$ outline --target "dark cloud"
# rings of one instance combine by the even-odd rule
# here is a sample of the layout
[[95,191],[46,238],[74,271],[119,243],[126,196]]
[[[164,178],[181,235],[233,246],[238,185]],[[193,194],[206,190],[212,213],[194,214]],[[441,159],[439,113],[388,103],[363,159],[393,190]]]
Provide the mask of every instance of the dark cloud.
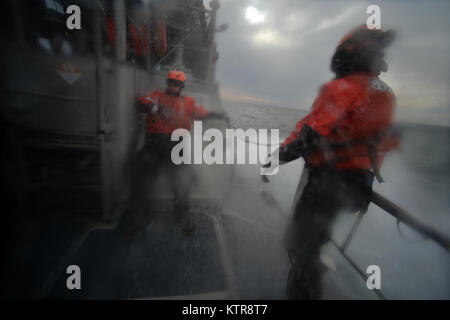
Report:
[[[218,23],[229,23],[228,31],[216,35],[220,56],[217,69],[217,78],[225,97],[229,95],[253,97],[273,101],[274,104],[302,109],[308,109],[317,93],[319,86],[333,77],[329,69],[329,62],[338,41],[349,30],[367,19],[366,9],[373,1],[318,1],[222,0],[218,16]],[[449,97],[448,93],[449,81],[449,21],[447,17],[450,7],[450,3],[446,1],[403,1],[377,2],[381,9],[381,26],[396,29],[399,35],[398,39],[387,52],[389,71],[382,76],[394,89],[398,97],[399,107],[398,118],[405,118],[414,112],[413,121],[428,122],[450,125]],[[264,22],[252,24],[246,17],[246,9],[250,6],[255,7],[264,18]]]

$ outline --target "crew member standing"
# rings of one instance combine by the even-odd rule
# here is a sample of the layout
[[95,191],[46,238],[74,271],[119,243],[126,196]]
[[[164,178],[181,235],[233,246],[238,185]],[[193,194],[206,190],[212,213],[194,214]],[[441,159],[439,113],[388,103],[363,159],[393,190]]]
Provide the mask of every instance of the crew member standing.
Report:
[[286,245],[291,266],[288,277],[287,294],[289,299],[319,299],[321,295],[321,265],[319,261],[320,251],[323,244],[329,241],[331,225],[338,212],[342,210],[366,212],[370,201],[374,176],[381,183],[382,179],[379,170],[386,152],[398,147],[398,138],[390,131],[396,99],[391,88],[378,77],[380,73],[387,71],[387,63],[383,60],[385,47],[393,41],[395,32],[372,29],[362,26],[353,30],[341,40],[331,61],[331,68],[336,78],[322,86],[309,114],[298,123],[293,131],[282,144],[279,151],[280,163],[303,157],[305,161],[306,184],[294,207],[294,211],[286,233]]
[[[189,214],[189,196],[191,185],[195,177],[189,166],[175,165],[171,159],[171,150],[179,141],[171,141],[171,135],[173,131],[179,128],[190,130],[192,121],[196,120],[216,117],[217,118],[225,118],[223,115],[207,111],[203,106],[196,105],[195,100],[187,95],[181,95],[181,90],[185,87],[186,75],[181,71],[173,70],[168,72],[167,79],[167,87],[166,91],[155,90],[151,94],[139,97],[137,103],[142,112],[147,113],[147,125],[146,144],[145,148],[150,157],[150,170],[154,173],[158,174],[162,172],[166,174],[169,183],[174,195],[174,207],[175,219],[183,226],[183,230],[189,234],[195,229]],[[149,193],[147,189],[143,196]],[[152,179],[155,180],[155,174]]]

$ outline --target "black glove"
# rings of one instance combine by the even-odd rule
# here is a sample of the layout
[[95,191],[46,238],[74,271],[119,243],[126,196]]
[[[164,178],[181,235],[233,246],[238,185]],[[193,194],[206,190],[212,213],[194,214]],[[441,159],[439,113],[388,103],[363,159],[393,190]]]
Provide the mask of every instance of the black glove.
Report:
[[280,147],[279,154],[279,160],[285,162],[292,161],[301,157],[303,157],[311,153],[316,150],[322,138],[317,132],[308,125],[304,125],[297,139],[284,147]]
[[264,168],[270,168],[271,167],[271,163],[269,160],[269,162],[261,166]]
[[136,100],[135,105],[135,106],[139,111],[143,113],[147,113],[151,112],[152,108],[156,105],[153,103],[147,103],[145,104],[141,102],[138,100]]

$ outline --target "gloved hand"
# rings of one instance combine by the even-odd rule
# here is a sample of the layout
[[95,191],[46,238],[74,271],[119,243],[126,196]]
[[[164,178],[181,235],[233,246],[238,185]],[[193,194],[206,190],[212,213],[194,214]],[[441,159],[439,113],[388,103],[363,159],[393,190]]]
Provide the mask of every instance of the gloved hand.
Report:
[[271,164],[270,160],[268,163],[262,165],[262,168],[270,168]]
[[284,161],[287,162],[292,161],[309,154],[315,150],[320,144],[322,137],[313,129],[309,126],[305,124],[302,128],[298,137],[298,138],[289,144],[281,147],[280,149],[279,156],[280,161]]
[[279,166],[287,162],[281,161],[280,161],[279,157],[280,147],[278,147],[264,160],[262,165],[261,166],[261,175],[273,175],[277,173],[279,168]]
[[275,154],[273,152],[272,154],[267,156],[264,160],[262,165],[260,166],[263,168],[270,168],[271,166],[272,161],[271,163],[272,156]]
[[278,154],[276,154],[276,149],[271,155],[266,158],[261,166],[260,172],[261,174],[261,178],[264,183],[268,183],[270,182],[267,176],[268,175],[272,175],[278,171],[278,166],[274,168],[272,166],[272,160],[274,156],[278,157]]
[[[156,113],[158,109],[157,105],[153,101],[150,97],[142,97],[136,99],[135,106],[141,111],[139,112],[147,113],[151,112],[152,113]],[[156,110],[155,108],[156,105]]]

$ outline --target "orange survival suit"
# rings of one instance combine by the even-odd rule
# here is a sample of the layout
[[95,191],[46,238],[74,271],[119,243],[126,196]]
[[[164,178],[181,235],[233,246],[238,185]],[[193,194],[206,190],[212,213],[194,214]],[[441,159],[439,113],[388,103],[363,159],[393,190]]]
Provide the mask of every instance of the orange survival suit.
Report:
[[314,132],[317,137],[306,137],[307,143],[316,140],[316,149],[312,148],[308,154],[303,154],[307,166],[319,167],[327,164],[337,169],[373,169],[375,175],[380,176],[378,171],[382,164],[386,152],[398,147],[398,139],[390,132],[396,100],[391,88],[376,76],[366,73],[357,73],[333,80],[322,86],[321,90],[312,107],[311,112],[296,125],[295,129],[285,140],[280,151],[280,161],[287,161],[292,160],[292,154],[299,150],[294,147],[289,150],[289,144],[295,145],[296,140]]
[[[171,135],[174,130],[181,128],[190,130],[192,120],[217,117],[221,115],[210,112],[203,107],[196,105],[195,100],[188,96],[171,92],[168,87],[167,92],[156,90],[147,95],[138,98],[137,103],[141,110],[147,112],[147,129],[145,153],[151,160],[138,167],[135,174],[137,183],[135,195],[139,203],[148,203],[148,195],[153,193],[156,187],[154,183],[158,174],[164,173],[174,194],[173,206],[173,217],[177,225],[181,226],[185,234],[191,234],[195,229],[189,208],[189,196],[191,187],[195,180],[195,175],[190,166],[178,165],[173,164],[171,157],[171,152],[178,141],[171,141]],[[167,77],[168,85],[175,83],[179,88],[183,88],[186,77],[183,71],[171,70]],[[144,173],[151,170],[152,190],[148,190],[148,185],[142,177]],[[152,211],[148,207],[147,212]]]
[[143,105],[149,105],[150,109],[147,118],[147,132],[155,134],[166,134],[170,135],[176,129],[181,128],[190,129],[192,120],[206,117],[210,113],[202,106],[197,106],[194,99],[190,98],[189,96],[173,95],[158,90],[154,90],[151,94],[138,98],[138,101]]
[[384,159],[385,153],[398,147],[398,139],[391,129],[396,99],[391,88],[377,76],[383,71],[387,71],[387,65],[383,59],[383,49],[394,39],[391,31],[371,30],[363,26],[355,29],[341,40],[332,59],[331,68],[337,77],[322,86],[309,114],[297,123],[295,128],[282,144],[279,151],[280,162],[287,162],[303,156],[305,163],[304,176],[307,183],[299,185],[291,219],[285,237],[286,247],[290,263],[287,285],[287,298],[292,299],[319,299],[321,295],[321,275],[324,268],[319,258],[322,245],[329,241],[332,224],[338,213],[344,210],[365,212],[370,202],[374,177],[381,183],[382,179],[379,171]]

